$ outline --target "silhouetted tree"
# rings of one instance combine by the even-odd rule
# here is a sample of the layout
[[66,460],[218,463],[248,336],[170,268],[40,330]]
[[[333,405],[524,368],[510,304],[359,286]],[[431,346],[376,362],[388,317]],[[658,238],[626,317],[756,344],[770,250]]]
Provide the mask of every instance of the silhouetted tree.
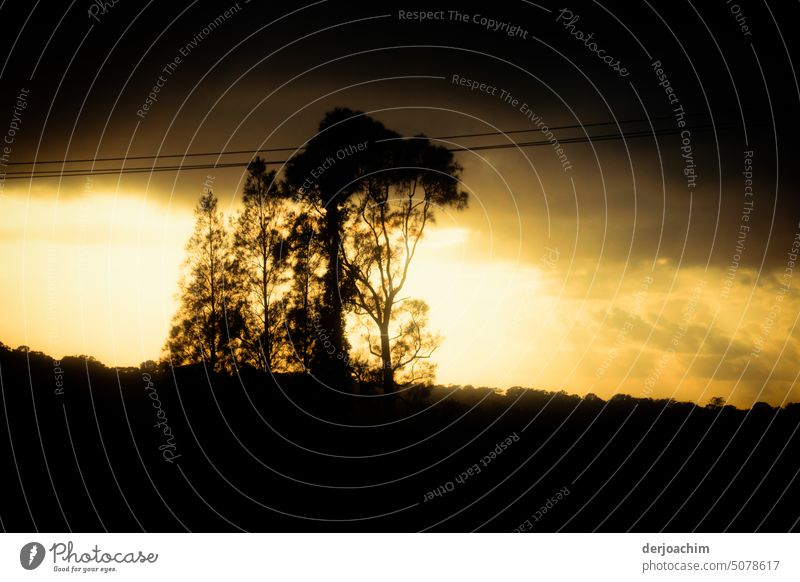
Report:
[[[235,311],[228,301],[229,291],[226,285],[226,273],[230,259],[230,245],[222,213],[218,209],[218,199],[209,191],[203,194],[195,210],[196,221],[194,231],[186,247],[187,254],[180,286],[180,305],[173,321],[166,347],[172,364],[186,364],[204,361],[214,370],[221,369],[226,359],[230,336],[226,319],[227,314],[235,321]],[[230,305],[231,311],[225,313]]]
[[338,386],[349,385],[351,375],[348,367],[350,346],[345,334],[345,318],[344,307],[352,292],[348,281],[340,275],[339,253],[343,225],[347,217],[345,206],[350,196],[363,188],[362,180],[381,167],[383,151],[390,147],[387,141],[399,137],[396,133],[389,131],[380,123],[360,113],[342,107],[327,113],[320,124],[318,134],[308,141],[305,150],[287,163],[285,175],[288,184],[299,198],[312,205],[321,218],[320,237],[326,262],[318,315],[315,324],[315,333],[326,338],[324,342],[316,341],[311,366],[314,374]]
[[605,401],[594,393],[587,393],[583,398],[584,402],[595,404],[605,404]]
[[[378,379],[383,386],[385,394],[391,392],[398,381],[403,384],[412,384],[433,380],[435,367],[429,360],[441,342],[441,337],[427,331],[429,306],[423,300],[407,298],[397,301],[391,313],[389,324],[385,336],[382,330],[383,326],[377,323],[371,313],[362,307],[362,297],[360,292],[355,300],[358,315],[366,315],[376,324],[379,331],[377,335],[372,333],[371,325],[366,326],[365,338],[369,354],[378,358],[381,362]],[[370,374],[365,374],[366,379],[371,379]]]
[[301,209],[295,216],[287,242],[287,254],[286,261],[291,269],[292,284],[285,297],[285,317],[288,339],[296,362],[304,372],[309,371],[316,337],[315,324],[319,319],[319,306],[324,272],[323,251],[318,233],[318,222],[308,209]]
[[467,203],[467,194],[457,188],[461,168],[453,159],[452,153],[441,147],[432,145],[421,136],[408,141],[395,140],[383,161],[383,169],[367,176],[363,181],[364,187],[350,196],[347,206],[348,220],[340,246],[340,258],[346,274],[353,284],[352,301],[358,312],[367,315],[377,327],[379,340],[376,346],[369,337],[369,351],[381,359],[383,392],[388,393],[395,390],[395,372],[407,366],[411,366],[411,380],[418,379],[415,368],[416,361],[429,358],[439,341],[424,330],[427,319],[428,307],[424,302],[401,298],[400,294],[406,284],[410,267],[426,226],[435,220],[435,209],[445,207],[464,209]]
[[243,193],[243,207],[234,221],[232,252],[234,258],[230,280],[242,309],[243,325],[239,335],[242,342],[242,356],[245,361],[261,369],[272,370],[278,358],[286,349],[283,327],[282,308],[280,302],[281,286],[285,282],[286,272],[281,256],[287,231],[286,226],[289,211],[281,195],[274,171],[267,171],[265,161],[257,156],[249,165]]
[[706,404],[706,408],[712,410],[716,410],[720,409],[724,407],[726,403],[726,399],[721,396],[716,396],[709,399],[708,403]]
[[769,403],[761,401],[752,404],[751,411],[756,414],[762,414],[773,413],[777,410],[772,407]]

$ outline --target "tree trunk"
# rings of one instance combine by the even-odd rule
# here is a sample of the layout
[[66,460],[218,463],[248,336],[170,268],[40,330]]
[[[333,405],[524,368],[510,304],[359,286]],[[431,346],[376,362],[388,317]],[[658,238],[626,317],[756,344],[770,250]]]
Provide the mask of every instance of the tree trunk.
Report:
[[[344,325],[344,311],[341,294],[338,270],[341,218],[341,213],[335,202],[331,201],[326,209],[325,224],[325,250],[328,262],[328,267],[323,280],[323,297],[319,318],[320,328],[315,331],[317,343],[314,361],[314,374],[338,388],[348,387],[350,379],[347,363],[349,355],[349,346],[345,338]],[[325,347],[319,336],[326,335],[331,347]]]
[[309,325],[309,279],[310,275],[307,270],[311,268],[306,260],[306,272],[303,281],[303,296],[302,310],[300,316],[300,323],[301,335],[300,339],[302,351],[302,358],[303,372],[307,374],[309,371],[309,347],[312,331]]
[[389,335],[388,323],[380,326],[381,338],[382,379],[384,391],[384,394],[390,394],[394,392],[395,388],[391,354],[391,349]]
[[265,269],[263,284],[263,301],[264,309],[263,326],[264,326],[261,344],[261,348],[263,352],[265,371],[271,371],[273,366],[272,358],[273,352],[273,341],[270,316],[269,311],[269,296],[267,292],[267,278]]
[[217,273],[214,259],[213,226],[213,212],[209,212],[208,219],[209,260],[209,272],[210,294],[211,312],[210,339],[210,365],[212,372],[216,372],[217,352],[217,336],[218,326],[216,306],[217,295],[216,280]]

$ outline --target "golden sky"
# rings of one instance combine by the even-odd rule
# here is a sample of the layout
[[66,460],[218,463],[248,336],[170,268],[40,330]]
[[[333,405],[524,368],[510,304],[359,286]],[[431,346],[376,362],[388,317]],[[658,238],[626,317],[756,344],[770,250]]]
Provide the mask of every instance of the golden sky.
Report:
[[[402,135],[463,136],[437,142],[445,146],[490,146],[549,139],[535,120],[554,129],[569,162],[567,171],[550,146],[458,152],[471,205],[467,211],[440,215],[415,257],[407,292],[430,303],[430,326],[446,339],[435,355],[439,382],[505,388],[517,385],[608,397],[617,392],[704,402],[718,395],[741,407],[762,399],[774,404],[800,399],[794,383],[800,354],[796,329],[798,276],[784,277],[800,219],[798,147],[793,121],[800,92],[782,35],[760,34],[757,49],[713,2],[696,8],[705,18],[690,24],[680,4],[628,3],[618,16],[596,3],[581,11],[581,22],[595,22],[606,53],[623,56],[627,77],[605,66],[535,2],[508,3],[499,10],[509,22],[530,23],[530,39],[510,36],[467,23],[409,22],[387,7],[317,1],[298,8],[250,1],[197,42],[198,36],[221,12],[213,3],[161,5],[157,10],[119,2],[100,22],[89,22],[83,11],[38,11],[39,27],[25,25],[2,67],[0,137],[16,123],[3,171],[147,167],[153,155],[176,154],[158,164],[248,161],[239,156],[181,158],[180,154],[300,146],[314,135],[325,112],[339,106],[363,111]],[[110,365],[132,365],[159,357],[176,304],[177,280],[205,172],[184,171],[99,177],[0,181],[0,341],[54,354],[89,354]],[[236,212],[242,185],[242,168],[215,169],[214,191],[226,213]],[[744,222],[743,171],[746,151],[753,151],[753,214]],[[676,105],[691,128],[692,186],[687,185],[684,137],[677,130]],[[747,15],[754,30],[774,30],[770,12]],[[271,161],[291,157],[291,150],[268,152]],[[631,37],[633,23],[648,30],[646,37]],[[24,88],[27,107],[13,113]],[[614,139],[581,142],[587,134]],[[478,138],[471,133],[515,131]],[[78,158],[95,162],[47,163]],[[742,225],[750,228],[740,249]]]
[[[759,270],[741,265],[727,292],[725,265],[710,266],[607,252],[619,240],[606,234],[609,243],[582,246],[579,239],[604,240],[590,218],[579,229],[565,228],[547,238],[541,214],[519,211],[535,197],[535,188],[499,192],[496,183],[476,172],[469,184],[472,202],[467,212],[442,214],[428,232],[416,258],[407,290],[409,296],[424,298],[431,307],[430,327],[446,338],[435,356],[438,383],[506,388],[517,385],[608,397],[616,393],[704,402],[719,394],[740,407],[761,400],[776,404],[797,400],[798,335],[796,325],[800,309],[792,278],[784,279],[780,265]],[[89,354],[109,365],[134,365],[160,356],[173,310],[184,246],[194,224],[190,203],[170,203],[171,197],[133,187],[125,190],[114,182],[79,179],[39,182],[31,191],[8,184],[0,201],[0,303],[4,306],[0,337],[11,347],[23,344],[52,355]],[[236,210],[235,187],[220,196],[227,213]],[[570,193],[548,192],[553,199]]]

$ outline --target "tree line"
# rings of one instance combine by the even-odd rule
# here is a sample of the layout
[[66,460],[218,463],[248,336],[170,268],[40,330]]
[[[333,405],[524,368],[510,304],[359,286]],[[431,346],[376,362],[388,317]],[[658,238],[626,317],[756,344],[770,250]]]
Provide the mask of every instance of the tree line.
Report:
[[428,330],[428,306],[424,301],[402,295],[423,233],[441,208],[465,209],[469,196],[459,188],[462,168],[454,161],[452,153],[421,135],[407,139],[361,112],[338,108],[325,115],[314,138],[277,173],[259,156],[249,164],[239,213],[226,221],[212,190],[205,189],[195,209],[195,227],[188,245],[176,312],[164,350],[172,365],[203,362],[215,371],[231,371],[244,364],[271,372],[306,372],[336,388],[346,388],[356,381],[380,384],[385,393],[396,391],[397,386],[431,380],[434,368],[429,359],[442,339]]

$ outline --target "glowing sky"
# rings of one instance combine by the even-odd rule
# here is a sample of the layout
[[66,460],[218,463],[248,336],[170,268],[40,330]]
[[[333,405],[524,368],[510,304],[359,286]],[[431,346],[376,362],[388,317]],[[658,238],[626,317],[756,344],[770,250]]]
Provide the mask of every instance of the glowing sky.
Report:
[[[530,2],[509,3],[502,11],[504,21],[522,23],[531,34],[524,39],[455,23],[408,23],[386,7],[317,1],[302,8],[249,2],[184,55],[182,51],[220,12],[214,4],[146,6],[120,3],[89,30],[84,10],[65,15],[38,9],[54,31],[52,38],[30,28],[20,32],[29,50],[15,52],[2,67],[0,136],[22,86],[31,90],[10,155],[11,163],[35,160],[37,164],[6,169],[60,169],[46,160],[298,147],[313,136],[324,113],[339,105],[365,111],[402,135],[447,136],[512,129],[515,135],[442,139],[441,145],[481,146],[547,138],[533,119],[560,130],[568,171],[550,147],[489,149],[457,154],[471,206],[465,212],[441,214],[418,251],[407,292],[430,303],[430,326],[446,338],[436,355],[438,382],[506,387],[518,385],[608,396],[616,392],[700,401],[719,395],[742,407],[761,399],[776,404],[798,399],[797,274],[784,279],[800,217],[796,131],[787,121],[796,117],[791,65],[784,57],[759,60],[724,6],[711,3],[694,8],[706,18],[686,20],[682,4],[632,3],[614,13],[594,2],[581,10],[581,24],[603,33],[603,49],[623,57],[630,76],[623,79],[554,22],[554,13]],[[110,365],[132,365],[159,357],[174,309],[179,270],[205,171],[6,181],[0,191],[0,341],[54,354],[89,354]],[[691,145],[697,187],[687,187],[681,135],[641,136],[623,141],[570,142],[570,138],[621,131],[618,120],[647,120],[624,126],[625,133],[675,128],[674,106],[651,65],[657,59],[692,126]],[[239,208],[242,167],[214,170],[214,190],[227,214]],[[746,151],[753,151],[753,215],[743,221]],[[783,39],[773,34],[758,36],[763,54],[784,55]],[[455,76],[498,88],[497,92],[474,90],[452,81]],[[773,30],[764,12],[749,22],[754,29]],[[137,114],[162,76],[159,92],[144,116]],[[631,38],[628,22],[648,31],[647,38]],[[291,157],[291,149],[268,152],[272,161]],[[187,157],[186,163],[248,159]],[[114,160],[92,164],[94,170],[119,167]],[[180,155],[160,163],[180,163]]]
[[[420,248],[407,289],[408,295],[425,299],[431,307],[431,328],[446,337],[435,356],[438,382],[506,387],[518,385],[610,396],[616,392],[702,401],[720,394],[741,407],[762,399],[776,404],[799,397],[794,383],[799,352],[795,325],[800,306],[793,290],[784,293],[780,270],[739,269],[729,294],[725,290],[726,272],[723,267],[681,266],[666,257],[656,262],[600,255],[580,257],[573,248],[528,234],[531,220],[517,216],[523,232],[501,219],[503,202],[472,182],[472,206],[467,212],[441,214]],[[0,301],[4,307],[1,338],[12,347],[23,344],[53,355],[89,354],[110,365],[132,365],[159,358],[173,310],[184,245],[194,223],[189,204],[175,205],[131,191],[106,190],[95,183],[75,180],[82,187],[56,199],[44,186],[36,192],[8,189],[0,202],[0,253],[5,258],[0,281]],[[226,208],[229,213],[237,207],[232,195]]]

